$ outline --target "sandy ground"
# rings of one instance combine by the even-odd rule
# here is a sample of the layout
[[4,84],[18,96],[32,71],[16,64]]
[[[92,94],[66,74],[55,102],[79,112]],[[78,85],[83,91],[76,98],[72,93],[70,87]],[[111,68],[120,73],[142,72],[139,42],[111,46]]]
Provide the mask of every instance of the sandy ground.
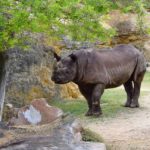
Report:
[[[118,114],[116,117],[102,120],[98,120],[93,122],[86,122],[85,126],[95,132],[101,135],[102,139],[103,138],[108,150],[150,150],[150,92],[147,96],[140,97],[140,103],[141,107],[132,109],[131,108],[127,108],[127,112],[123,112]],[[150,88],[143,87],[143,89],[141,90],[150,91]]]

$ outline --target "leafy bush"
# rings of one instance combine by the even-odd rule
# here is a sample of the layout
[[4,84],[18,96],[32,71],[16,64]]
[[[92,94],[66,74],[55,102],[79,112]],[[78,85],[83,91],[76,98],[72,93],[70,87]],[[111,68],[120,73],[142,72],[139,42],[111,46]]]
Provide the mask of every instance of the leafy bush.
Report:
[[142,29],[142,25],[143,23],[142,19],[144,14],[144,9],[147,5],[148,1],[138,0],[132,1],[126,0],[128,1],[118,0],[120,1],[112,0],[68,0],[9,0],[1,0],[0,3],[0,51],[6,50],[17,45],[23,45],[24,41],[26,41],[29,37],[29,33],[43,33],[47,35],[56,39],[60,39],[64,35],[68,37],[73,40],[80,41],[94,41],[98,40],[105,41],[109,39],[116,34],[114,29],[111,28],[107,29],[104,28],[100,21],[100,17],[108,13],[113,9],[122,9],[126,12],[130,11],[134,11],[139,14],[139,21],[140,29]]
[[24,40],[28,39],[28,33],[40,32],[44,33],[53,37],[61,38],[62,35],[68,36],[74,40],[94,40],[98,39],[105,40],[114,35],[115,31],[111,29],[107,30],[103,28],[99,21],[100,16],[109,12],[112,6],[112,3],[106,0],[82,0],[84,1],[76,0],[25,0],[27,1],[21,0],[7,0],[3,1],[0,1],[0,51],[6,50],[16,45],[22,45]]

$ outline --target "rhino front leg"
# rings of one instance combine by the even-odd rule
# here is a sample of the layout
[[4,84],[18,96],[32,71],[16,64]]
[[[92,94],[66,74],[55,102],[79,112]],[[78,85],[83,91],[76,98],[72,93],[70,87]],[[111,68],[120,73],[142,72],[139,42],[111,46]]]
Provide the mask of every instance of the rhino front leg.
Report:
[[102,84],[98,84],[94,86],[96,87],[93,88],[92,95],[92,109],[93,115],[98,116],[102,114],[102,113],[100,105],[100,99],[104,91],[104,85]]
[[79,88],[80,91],[87,101],[88,105],[88,109],[89,108],[85,115],[86,116],[92,116],[93,115],[92,110],[92,100],[91,99],[92,95],[92,91],[93,87],[90,85],[80,85]]

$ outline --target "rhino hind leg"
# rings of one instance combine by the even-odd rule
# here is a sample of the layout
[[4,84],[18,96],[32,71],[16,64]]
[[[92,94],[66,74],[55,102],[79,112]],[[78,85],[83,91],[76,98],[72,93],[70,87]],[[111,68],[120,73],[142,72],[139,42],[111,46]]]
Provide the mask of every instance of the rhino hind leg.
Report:
[[125,104],[123,105],[126,107],[130,107],[131,103],[132,103],[133,93],[133,85],[131,80],[130,80],[128,81],[124,84],[124,87],[127,94],[127,100]]
[[134,82],[134,89],[132,103],[130,105],[131,108],[134,108],[139,107],[139,102],[138,101],[140,94],[141,83],[143,79],[145,72],[146,71],[143,72],[139,74]]

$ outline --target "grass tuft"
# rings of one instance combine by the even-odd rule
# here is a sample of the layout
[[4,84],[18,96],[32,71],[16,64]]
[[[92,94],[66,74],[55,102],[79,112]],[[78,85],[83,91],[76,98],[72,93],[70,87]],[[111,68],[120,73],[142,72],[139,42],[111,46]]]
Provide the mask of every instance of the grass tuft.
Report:
[[91,142],[89,141],[96,142],[104,142],[103,138],[98,134],[95,132],[94,132],[87,128],[84,128],[82,132],[81,131],[82,136],[82,140],[85,141]]

